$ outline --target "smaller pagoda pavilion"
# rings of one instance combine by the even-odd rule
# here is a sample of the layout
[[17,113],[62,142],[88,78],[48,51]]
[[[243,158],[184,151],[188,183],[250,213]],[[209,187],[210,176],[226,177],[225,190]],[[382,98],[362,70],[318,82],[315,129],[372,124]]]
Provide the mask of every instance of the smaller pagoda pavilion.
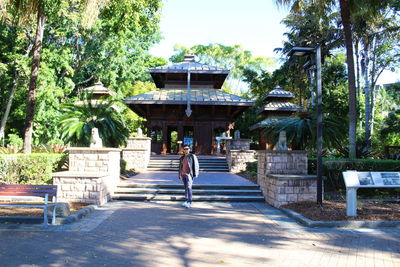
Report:
[[199,63],[195,61],[194,55],[185,55],[184,61],[170,65],[153,68],[149,70],[158,90],[141,94],[124,99],[125,103],[136,113],[142,117],[146,118],[145,126],[149,135],[152,139],[151,150],[153,154],[175,154],[183,152],[182,145],[189,145],[196,154],[210,155],[216,153],[216,138],[224,133],[228,136],[233,128],[235,119],[250,107],[254,105],[254,101],[221,91],[221,88],[228,74],[229,70]]
[[257,110],[257,114],[263,115],[265,119],[251,126],[249,130],[257,130],[259,133],[259,150],[272,150],[274,145],[273,140],[268,140],[265,136],[264,127],[273,120],[279,117],[289,117],[298,112],[304,111],[301,106],[291,103],[290,101],[295,98],[294,94],[288,91],[284,90],[278,86],[278,87],[271,91],[263,97],[262,102],[267,103]]

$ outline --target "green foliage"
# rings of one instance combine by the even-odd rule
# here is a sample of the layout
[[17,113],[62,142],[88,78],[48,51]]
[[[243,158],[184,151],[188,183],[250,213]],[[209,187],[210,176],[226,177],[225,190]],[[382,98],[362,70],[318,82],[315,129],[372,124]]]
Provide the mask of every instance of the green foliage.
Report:
[[23,139],[16,134],[8,134],[8,145],[11,146],[15,146],[21,148],[22,148],[23,144]]
[[258,162],[256,161],[252,162],[246,162],[246,172],[247,172],[252,175],[255,176],[257,175],[257,167]]
[[[151,79],[146,71],[149,67],[153,67],[166,64],[166,60],[153,57],[148,54],[149,47],[159,40],[159,20],[161,8],[161,0],[152,0],[90,1],[91,7],[84,4],[85,1],[75,1],[63,0],[56,3],[46,0],[46,13],[47,19],[45,27],[36,101],[36,106],[33,133],[35,145],[59,143],[60,138],[62,133],[58,126],[61,114],[60,104],[74,102],[79,90],[101,80],[107,87],[116,92],[118,100],[129,95],[136,81],[146,81]],[[16,74],[20,75],[10,114],[6,127],[6,134],[13,133],[23,136],[28,82],[31,60],[34,27],[34,23],[21,23],[13,26],[0,22],[0,92],[0,110],[3,111]],[[137,118],[131,118],[129,128],[136,128]],[[94,6],[100,2],[104,2],[102,6]]]
[[386,145],[400,145],[400,110],[398,110],[398,111],[390,113],[388,117],[385,119],[384,124],[380,132],[381,137],[385,140]]
[[60,124],[62,132],[63,132],[62,137],[65,142],[77,146],[90,146],[91,130],[94,128],[98,128],[100,137],[102,138],[104,146],[113,147],[117,147],[125,144],[129,133],[121,114],[116,110],[120,108],[115,105],[115,101],[102,100],[95,102],[91,101],[87,97],[79,103],[73,104],[66,104],[62,105],[63,114],[60,119]]
[[[300,113],[299,116],[287,117],[280,117],[269,120],[268,124],[264,126],[265,132],[267,139],[278,141],[279,133],[282,131],[286,131],[287,141],[291,145],[293,149],[314,149],[316,142],[316,115],[313,111],[312,113]],[[324,117],[323,124],[324,128],[323,135],[324,146],[330,149],[341,147],[341,142],[344,138],[345,134],[345,129],[340,121],[328,117]]]
[[62,153],[35,153],[31,154],[22,154],[0,155],[0,183],[15,184],[52,184],[52,173],[57,170],[65,159],[67,155]]
[[[368,171],[393,171],[400,172],[400,160],[390,160],[368,159],[359,159],[355,160],[341,159],[323,159],[323,174],[326,178],[324,183],[325,191],[331,191],[344,190],[345,188],[343,179],[342,172],[347,170]],[[311,175],[316,173],[316,159],[309,158],[308,163],[308,171]]]

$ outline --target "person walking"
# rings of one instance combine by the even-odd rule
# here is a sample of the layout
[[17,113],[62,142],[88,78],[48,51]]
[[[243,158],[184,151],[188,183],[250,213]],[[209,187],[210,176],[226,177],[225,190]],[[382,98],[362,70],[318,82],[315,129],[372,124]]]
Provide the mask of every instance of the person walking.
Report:
[[186,145],[185,145],[183,149],[184,149],[184,154],[181,158],[180,156],[179,173],[179,179],[184,183],[185,191],[185,195],[186,201],[181,205],[187,208],[191,208],[192,204],[192,189],[193,179],[199,176],[199,164],[196,155],[190,153],[190,146]]

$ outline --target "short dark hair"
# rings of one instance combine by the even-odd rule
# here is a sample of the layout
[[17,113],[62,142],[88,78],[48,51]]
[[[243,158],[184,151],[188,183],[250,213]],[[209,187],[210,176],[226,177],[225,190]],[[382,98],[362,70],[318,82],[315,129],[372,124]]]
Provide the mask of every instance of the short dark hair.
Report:
[[190,146],[188,145],[184,145],[183,148],[188,147],[190,150]]

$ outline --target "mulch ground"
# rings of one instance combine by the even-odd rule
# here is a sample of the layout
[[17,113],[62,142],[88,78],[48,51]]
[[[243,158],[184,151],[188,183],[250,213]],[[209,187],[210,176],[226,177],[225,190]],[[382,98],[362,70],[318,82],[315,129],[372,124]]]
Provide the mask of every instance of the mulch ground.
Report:
[[[400,202],[368,201],[358,202],[357,213],[357,217],[350,217],[346,216],[346,204],[344,195],[336,192],[337,193],[325,193],[332,199],[343,201],[332,201],[324,200],[322,206],[317,205],[317,203],[312,201],[308,201],[284,205],[283,207],[294,211],[309,219],[316,221],[342,221],[353,220],[364,221],[368,220],[375,221],[400,221]],[[256,184],[257,180],[257,176],[244,172],[237,174]],[[392,200],[398,198],[398,196],[393,196]]]
[[380,220],[395,221],[400,221],[400,203],[375,201],[359,202],[358,204],[356,217],[350,217],[346,216],[346,203],[344,202],[324,201],[322,206],[318,206],[316,202],[306,201],[305,202],[293,203],[285,205],[282,207],[295,211],[300,214],[309,219],[317,221],[332,221],[361,220],[382,221]]

